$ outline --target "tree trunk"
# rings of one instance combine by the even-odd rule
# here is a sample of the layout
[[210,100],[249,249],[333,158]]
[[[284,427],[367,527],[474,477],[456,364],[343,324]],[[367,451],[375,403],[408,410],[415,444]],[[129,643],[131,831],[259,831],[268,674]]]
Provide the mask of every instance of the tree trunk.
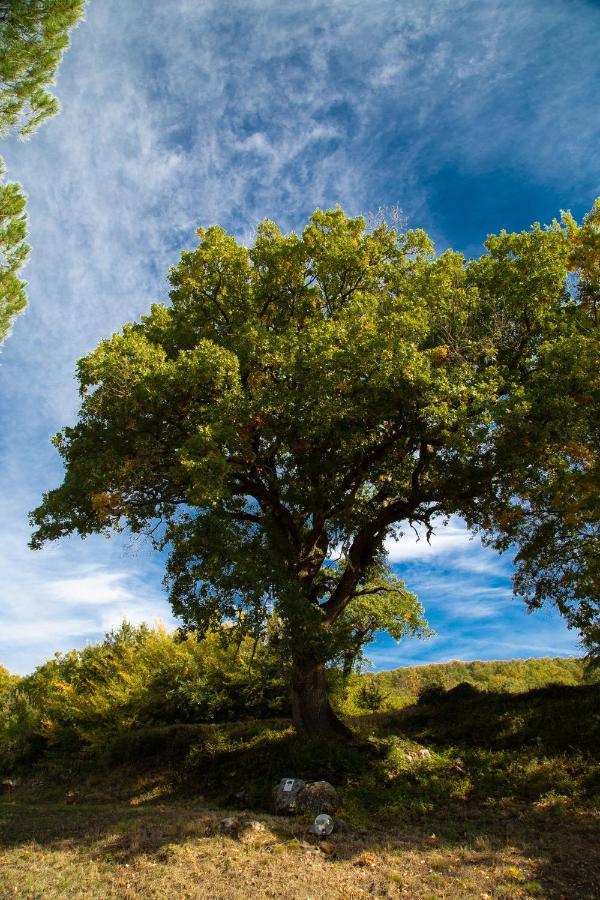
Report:
[[352,738],[352,733],[340,720],[331,707],[328,697],[324,664],[315,657],[307,655],[296,655],[293,660],[292,681],[292,703],[293,723],[298,734],[310,738],[318,738],[329,739],[342,737],[348,739]]

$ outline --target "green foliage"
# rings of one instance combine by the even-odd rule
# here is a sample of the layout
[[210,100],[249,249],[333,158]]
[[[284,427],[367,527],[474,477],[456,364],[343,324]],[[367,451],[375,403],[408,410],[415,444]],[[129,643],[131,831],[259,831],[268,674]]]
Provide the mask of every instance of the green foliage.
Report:
[[366,584],[356,592],[351,604],[347,606],[331,628],[331,658],[341,665],[343,675],[347,679],[353,669],[359,670],[365,663],[364,649],[375,637],[378,632],[386,632],[397,641],[407,636],[426,638],[432,634],[423,616],[423,609],[416,596],[408,591],[402,581],[383,567],[380,574],[374,573]]
[[26,260],[30,249],[25,242],[27,218],[25,211],[25,198],[18,184],[4,181],[4,164],[0,158],[0,345],[7,335],[14,319],[26,307],[25,283],[18,276],[18,272]]
[[[110,633],[101,643],[57,656],[21,679],[0,666],[0,772],[44,758],[89,756],[94,759],[139,761],[149,756],[186,753],[202,733],[202,763],[208,765],[206,754],[230,745],[229,731],[216,728],[216,724],[245,720],[249,725],[231,725],[231,734],[240,735],[236,751],[241,754],[250,734],[262,735],[266,726],[258,720],[289,714],[289,674],[278,651],[276,622],[257,641],[238,627],[207,634],[204,638],[124,623],[118,631]],[[438,727],[443,730],[459,708],[460,715],[451,736],[454,742],[469,730],[480,743],[480,731],[489,731],[494,704],[505,710],[507,690],[524,692],[551,684],[582,685],[586,676],[581,659],[548,659],[424,666],[352,677],[343,684],[341,669],[330,669],[330,684],[337,704],[346,714],[398,707],[417,699],[428,704],[421,714],[415,706],[406,727],[415,737],[433,739],[435,735],[419,731],[417,723],[429,722],[434,708]],[[565,722],[560,740],[576,740],[581,727],[593,734],[594,711],[591,705],[579,727]],[[470,707],[464,691],[453,690],[468,680],[483,693],[472,690]],[[514,733],[514,727],[495,723],[493,731],[497,738]],[[541,732],[550,732],[551,721],[536,722]],[[289,721],[276,724],[289,737]],[[537,733],[532,725],[527,736]],[[557,698],[551,716],[556,715]],[[481,709],[479,718],[472,711]]]
[[[587,668],[584,660],[577,658],[541,658],[539,659],[461,662],[461,661],[395,669],[365,676],[372,682],[377,684],[386,696],[386,707],[399,709],[415,703],[436,703],[458,686],[466,683],[483,692],[506,693],[518,693],[545,687],[552,684],[561,685],[580,685],[598,679]],[[362,708],[358,696],[363,684],[363,678],[352,675],[345,683],[345,694],[338,685],[336,692],[336,701],[344,714],[350,715],[359,714]]]
[[[54,761],[51,770],[58,774],[74,767],[91,774],[101,784],[109,778],[119,785],[133,774],[136,785],[127,796],[138,796],[146,771],[160,774],[159,783],[173,785],[172,790],[187,801],[194,795],[232,806],[270,808],[272,787],[283,777],[330,780],[341,792],[342,816],[355,826],[380,827],[468,809],[487,807],[504,815],[513,803],[519,815],[543,810],[593,806],[600,796],[600,720],[598,716],[598,685],[552,686],[518,694],[475,691],[468,697],[450,693],[437,702],[363,717],[363,729],[370,737],[374,751],[368,754],[363,747],[299,738],[285,718],[209,724],[148,726],[118,733],[86,766],[79,766],[73,754]],[[64,784],[56,796],[64,797]]]
[[374,712],[380,710],[388,697],[382,687],[377,681],[369,679],[365,679],[358,690],[357,697],[357,704],[364,709]]
[[58,101],[47,91],[47,86],[52,83],[63,54],[69,44],[69,30],[74,27],[83,15],[85,0],[11,0],[0,4],[0,135],[17,128],[21,136],[29,136],[42,121],[58,112]]
[[271,807],[273,786],[283,777],[292,775],[307,781],[328,780],[338,785],[351,777],[358,777],[367,769],[368,759],[361,751],[338,742],[299,738],[286,722],[261,723],[252,722],[222,727],[192,744],[186,754],[180,777],[189,790],[190,782],[195,784],[205,793],[221,802],[244,806]]
[[14,680],[18,680],[18,676],[12,676],[8,670],[4,666],[0,665],[0,703],[3,703],[8,694],[11,685]]
[[[553,601],[571,626],[582,632],[584,646],[592,661],[600,654],[600,457],[600,382],[598,363],[600,352],[600,197],[579,227],[570,215],[564,216],[569,253],[565,264],[572,276],[571,292],[564,302],[564,317],[553,319],[551,332],[539,340],[535,365],[526,371],[527,382],[518,401],[524,413],[521,423],[515,423],[513,438],[527,448],[527,459],[515,460],[515,470],[498,491],[502,504],[493,505],[481,518],[478,511],[470,520],[486,529],[487,540],[500,550],[517,547],[514,587],[532,610]],[[503,278],[519,263],[506,252],[516,246],[505,236],[491,241],[503,243]]]
[[[216,635],[182,640],[163,631],[124,626],[98,646],[57,657],[26,678],[16,679],[0,668],[0,774],[19,764],[42,762],[52,777],[45,779],[62,803],[67,773],[75,771],[82,796],[105,797],[104,783],[111,782],[128,796],[139,796],[141,785],[159,783],[189,802],[190,794],[235,807],[270,809],[272,788],[283,776],[330,781],[340,790],[343,817],[353,826],[382,827],[483,807],[505,813],[513,805],[518,814],[556,814],[597,804],[600,788],[600,748],[599,684],[585,684],[582,660],[537,660],[421,667],[353,678],[378,690],[386,675],[402,676],[402,690],[422,691],[430,678],[429,701],[360,718],[361,731],[370,738],[373,752],[367,753],[364,745],[303,739],[295,733],[288,718],[254,718],[255,711],[268,717],[284,708],[272,702],[279,689],[275,682],[270,700],[252,698],[241,712],[238,694],[256,673],[264,684],[268,650],[245,640],[236,651],[236,634],[225,646]],[[231,700],[214,705],[212,670],[227,682]],[[560,677],[569,682],[510,693],[499,685],[522,685]],[[468,675],[480,685],[495,685],[495,691],[464,687]],[[199,710],[208,710],[211,721],[195,725]],[[232,702],[244,721],[228,722]],[[95,781],[96,788],[86,791],[85,778]]]
[[441,684],[430,684],[424,686],[419,690],[418,697],[418,703],[422,704],[433,703],[437,702],[443,698],[446,692],[445,691]]
[[10,674],[4,667],[0,666],[0,770],[5,769],[9,770],[18,762],[27,762],[31,757],[36,747],[40,713],[29,700],[22,688],[23,680]]
[[364,720],[364,727],[381,742],[382,757],[344,795],[347,811],[366,823],[371,815],[376,815],[379,823],[405,821],[457,805],[517,802],[545,806],[560,803],[597,803],[600,786],[600,718],[598,714],[599,686],[580,685],[554,685],[518,694],[472,690],[467,697],[456,690],[445,694],[439,690],[435,700],[432,689],[428,705],[413,705],[399,711],[381,714]]
[[269,655],[264,644],[242,635],[208,633],[201,641],[194,634],[182,639],[161,629],[136,628],[124,623],[119,630],[108,635],[102,643],[57,656],[0,693],[5,712],[0,729],[0,760],[28,759],[37,753],[80,750],[97,754],[123,734],[144,726],[173,723],[226,721],[251,715],[261,717],[286,712],[288,707],[285,677],[278,660]]
[[484,692],[476,689],[463,693],[456,688],[423,705],[407,708],[400,713],[406,734],[417,740],[429,743],[450,743],[470,749],[479,748],[493,748],[497,750],[511,750],[526,744],[541,746],[549,753],[566,752],[569,748],[592,751],[599,746],[600,732],[600,718],[598,711],[600,688],[599,684],[558,685],[554,684],[520,693]]
[[[86,0],[4,0],[0,5],[0,137],[16,130],[22,138],[31,135],[44,120],[58,112],[58,100],[47,91],[47,86],[53,81],[62,56],[69,42],[69,30],[76,25],[83,13]],[[0,158],[0,345],[6,337],[15,318],[26,306],[26,284],[17,275],[27,258],[30,249],[25,243],[27,218],[25,211],[25,197],[19,184],[3,182],[4,164]]]
[[[516,542],[526,553],[527,537],[517,526],[556,468],[587,467],[586,458],[596,461],[598,444],[589,430],[597,383],[598,329],[582,285],[596,274],[587,260],[594,213],[579,228],[571,218],[526,232],[489,237],[483,257],[469,261],[449,250],[436,258],[429,237],[420,230],[399,234],[383,225],[368,233],[363,220],[349,218],[340,210],[315,212],[302,234],[283,235],[272,221],[261,224],[253,247],[245,248],[216,226],[199,232],[201,242],[171,271],[171,306],[155,305],[139,323],[129,324],[78,363],[82,402],[79,420],[54,438],[66,466],[64,485],[48,493],[33,515],[35,547],[75,531],[83,535],[127,527],[152,534],[158,547],[169,549],[167,578],[174,610],[188,626],[212,627],[240,611],[259,621],[275,607],[291,654],[313,666],[337,656],[340,617],[370,592],[385,598],[402,589],[386,568],[384,538],[418,522],[430,529],[433,516],[460,514],[499,546]],[[517,577],[515,586],[532,606],[546,598],[582,613],[567,618],[570,624],[588,626],[590,598],[567,584],[568,601],[548,592],[535,600]],[[568,281],[577,251],[585,254],[585,272],[571,292]],[[573,539],[584,555],[589,525]],[[298,702],[307,697],[304,676],[298,678]],[[585,490],[586,503],[597,503],[597,493]],[[582,511],[580,521],[593,522],[593,514]],[[567,497],[559,512],[564,517],[571,505]]]

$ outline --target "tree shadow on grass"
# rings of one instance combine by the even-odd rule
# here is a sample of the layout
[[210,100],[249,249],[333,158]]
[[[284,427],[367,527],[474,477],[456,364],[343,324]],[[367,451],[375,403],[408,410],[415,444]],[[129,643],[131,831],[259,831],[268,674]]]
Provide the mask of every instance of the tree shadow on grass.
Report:
[[547,753],[582,751],[598,752],[600,748],[600,683],[585,685],[552,685],[520,693],[481,691],[469,683],[463,683],[448,691],[435,691],[430,699],[395,712],[377,714],[377,728],[380,734],[402,733],[417,740],[440,745],[455,744],[494,749],[517,749],[528,743]]
[[[459,874],[473,870],[473,878],[492,878],[491,870],[513,871],[512,881],[491,896],[600,897],[599,821],[593,798],[598,798],[600,691],[593,686],[546,688],[524,694],[486,694],[464,688],[395,713],[379,714],[362,723],[380,738],[380,755],[370,758],[356,748],[297,740],[286,721],[241,723],[224,727],[189,729],[175,740],[169,728],[136,733],[113,758],[109,768],[76,775],[72,783],[44,792],[25,788],[11,802],[0,803],[0,847],[76,848],[94,859],[126,864],[146,855],[165,862],[190,842],[235,841],[244,841],[244,821],[254,817],[264,822],[271,843],[307,852],[307,821],[276,818],[267,815],[272,787],[283,777],[329,780],[340,788],[349,831],[332,835],[332,858],[342,865],[372,866],[389,872],[394,866],[424,865],[431,878],[459,884]],[[221,836],[220,821],[232,807],[243,822],[233,836]],[[525,861],[526,876],[520,877],[519,860]],[[66,789],[72,791],[70,806],[64,803]]]

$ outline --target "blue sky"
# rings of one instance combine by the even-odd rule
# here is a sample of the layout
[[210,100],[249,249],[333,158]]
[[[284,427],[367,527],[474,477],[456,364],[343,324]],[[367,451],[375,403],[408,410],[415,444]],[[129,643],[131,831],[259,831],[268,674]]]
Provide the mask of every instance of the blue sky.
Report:
[[[352,215],[400,204],[411,225],[426,227],[439,245],[478,255],[487,233],[549,221],[564,207],[581,217],[600,192],[598,95],[600,90],[600,4],[587,0],[507,0],[482,3],[471,0],[301,0],[169,0],[92,0],[60,69],[56,89],[63,111],[28,142],[6,140],[1,149],[9,174],[28,190],[32,255],[26,271],[31,306],[16,324],[0,356],[0,487],[4,513],[0,522],[0,661],[16,672],[27,672],[58,649],[83,646],[123,619],[172,622],[161,584],[162,562],[145,543],[127,537],[68,540],[35,553],[28,550],[27,513],[61,477],[61,465],[47,438],[77,415],[74,361],[166,293],[165,273],[183,248],[194,245],[196,226],[218,222],[246,241],[261,218],[272,217],[285,228],[299,228],[313,209],[341,204]],[[452,522],[427,544],[410,536],[389,549],[396,568],[423,600],[437,638],[397,645],[382,637],[369,654],[379,668],[445,660],[556,655],[577,652],[577,638],[548,610],[529,616],[510,592],[510,562],[472,541],[459,521]]]

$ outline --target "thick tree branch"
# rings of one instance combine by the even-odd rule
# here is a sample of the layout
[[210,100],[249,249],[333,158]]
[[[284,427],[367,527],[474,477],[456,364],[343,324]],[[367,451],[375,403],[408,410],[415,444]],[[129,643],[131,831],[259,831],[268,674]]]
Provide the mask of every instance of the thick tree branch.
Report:
[[270,516],[279,531],[289,544],[295,556],[299,554],[301,547],[301,540],[299,530],[293,516],[288,508],[282,503],[276,490],[268,487],[257,477],[240,480],[240,483],[244,490],[256,500],[265,514]]
[[386,528],[394,522],[410,518],[414,512],[418,504],[398,500],[383,508],[375,518],[361,529],[356,536],[348,553],[346,566],[336,588],[329,599],[322,607],[326,615],[326,622],[329,626],[341,613],[351,598],[357,585],[373,558],[384,536]]

